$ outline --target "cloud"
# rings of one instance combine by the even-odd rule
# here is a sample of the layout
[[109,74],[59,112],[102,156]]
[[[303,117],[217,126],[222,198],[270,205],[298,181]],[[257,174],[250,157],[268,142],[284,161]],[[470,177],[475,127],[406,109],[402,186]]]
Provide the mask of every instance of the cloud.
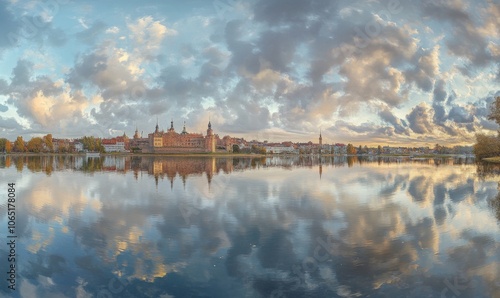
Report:
[[136,44],[136,45],[149,54],[158,51],[164,38],[168,36],[174,36],[179,33],[174,29],[169,28],[164,25],[159,21],[155,21],[151,16],[136,19],[135,23],[129,23],[127,28],[131,31],[130,37]]
[[474,119],[473,115],[468,112],[464,107],[456,106],[454,106],[450,111],[448,116],[449,118],[457,123],[471,123],[475,120]]
[[[474,10],[480,13],[478,18],[471,14],[470,10],[467,10],[468,6],[462,1],[442,1],[440,2],[429,2],[424,5],[423,14],[432,18],[440,22],[446,22],[450,26],[450,30],[445,42],[448,49],[454,55],[467,58],[474,66],[484,67],[493,59],[492,55],[488,52],[488,38],[494,36],[491,31],[484,28],[490,28],[499,20],[493,21],[494,13],[498,13],[498,7],[494,3],[489,1],[478,3]],[[484,19],[482,24],[478,26],[479,18]]]
[[437,80],[434,86],[433,97],[434,102],[444,102],[446,98],[447,94],[445,87],[446,87],[445,82],[443,79],[439,79],[441,80]]
[[7,131],[14,131],[12,132],[19,131],[20,131],[24,128],[15,120],[17,119],[0,116],[0,130],[1,128],[4,132]]
[[395,129],[395,133],[400,134],[404,134],[409,135],[409,130],[404,126],[406,126],[401,119],[396,117],[388,108],[384,109],[378,113],[378,116],[384,121],[392,125],[393,125],[394,129]]
[[435,76],[439,73],[439,46],[436,46],[433,50],[425,52],[423,54],[415,56],[414,60],[416,60],[413,64],[414,68],[404,73],[406,78],[410,82],[415,82],[420,89],[427,92],[431,91],[434,81]]
[[1,93],[8,96],[7,102],[16,108],[17,114],[28,121],[29,125],[28,130],[19,124],[17,120],[10,118],[2,118],[0,125],[4,130],[13,133],[24,134],[21,132],[27,132],[52,133],[55,131],[65,131],[73,135],[82,129],[91,125],[84,117],[85,110],[88,106],[88,101],[82,91],[77,89],[71,89],[69,85],[60,80],[55,82],[46,76],[35,76],[34,71],[34,65],[31,61],[25,60],[19,60],[12,71],[11,81],[9,85],[4,88]]
[[[490,1],[480,1],[476,9],[461,0],[415,3],[402,2],[399,13],[388,12],[387,4],[380,2],[344,2],[321,0],[301,1],[260,1],[229,3],[234,10],[230,17],[214,15],[213,5],[198,7],[196,11],[181,9],[172,16],[169,5],[146,6],[132,13],[127,5],[102,6],[96,3],[91,9],[102,10],[105,19],[96,13],[89,22],[85,13],[69,21],[58,15],[41,17],[42,25],[28,37],[23,17],[33,18],[32,11],[21,16],[20,8],[33,11],[33,6],[12,3],[0,8],[0,21],[17,33],[23,40],[15,46],[40,45],[39,49],[45,57],[55,57],[51,67],[30,63],[34,60],[20,54],[9,83],[0,77],[0,92],[7,94],[12,102],[20,96],[26,99],[19,104],[19,116],[33,123],[53,123],[51,117],[44,116],[55,108],[55,102],[66,102],[63,93],[70,97],[79,93],[86,98],[88,105],[79,107],[84,118],[82,123],[104,121],[91,127],[102,126],[114,130],[134,130],[133,122],[152,122],[150,115],[175,115],[182,119],[213,116],[214,123],[221,132],[238,134],[253,133],[260,129],[270,129],[304,136],[320,127],[334,127],[340,118],[347,124],[342,127],[345,139],[349,139],[348,130],[363,142],[362,136],[386,142],[439,138],[449,140],[469,139],[484,124],[489,130],[493,125],[475,112],[483,113],[483,108],[476,104],[489,90],[494,90],[498,66],[498,39],[495,33],[498,22],[499,9]],[[34,98],[52,107],[47,111],[35,113],[27,98]],[[194,129],[205,129],[206,121],[195,119]],[[77,49],[68,40],[68,36],[86,45]],[[426,111],[418,104],[430,98]],[[369,131],[362,123],[378,123]],[[163,20],[157,13],[167,11]],[[370,119],[362,119],[368,110]],[[253,121],[248,111],[255,113]],[[74,27],[84,29],[75,33]]]
[[406,117],[407,121],[408,119],[409,126],[412,130],[414,132],[418,134],[430,134],[433,130],[433,126],[431,120],[432,119],[431,114],[432,113],[430,108],[426,103],[421,103],[412,109],[412,111]]
[[114,26],[113,27],[107,28],[105,32],[105,33],[112,34],[116,34],[120,32],[120,29],[118,27]]

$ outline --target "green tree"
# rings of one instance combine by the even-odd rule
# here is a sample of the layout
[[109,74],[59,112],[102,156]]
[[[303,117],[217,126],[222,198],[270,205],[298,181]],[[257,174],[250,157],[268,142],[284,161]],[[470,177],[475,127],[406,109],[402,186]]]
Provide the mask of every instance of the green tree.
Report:
[[89,136],[84,136],[81,141],[83,145],[84,149],[85,149],[92,152],[95,151],[101,152],[102,153],[105,151],[100,139],[98,138],[94,138],[93,136],[87,137]]
[[378,144],[377,153],[379,155],[383,154],[382,153],[382,147],[379,145]]
[[234,153],[240,153],[240,148],[237,144],[233,144],[232,147],[233,154]]
[[25,152],[26,148],[25,149],[25,144],[23,139],[22,136],[18,136],[15,142],[14,143],[14,151],[17,152]]
[[4,138],[0,138],[0,152],[6,152],[6,146],[7,142],[9,142],[8,140]]

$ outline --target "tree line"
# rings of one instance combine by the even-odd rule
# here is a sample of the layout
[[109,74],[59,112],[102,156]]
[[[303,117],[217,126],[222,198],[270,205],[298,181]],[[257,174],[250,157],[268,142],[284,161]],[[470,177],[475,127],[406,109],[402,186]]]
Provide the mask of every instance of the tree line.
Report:
[[[476,158],[480,159],[490,157],[496,157],[500,156],[500,131],[497,131],[497,136],[489,135],[482,133],[476,134],[476,143],[473,147]],[[497,96],[494,101],[490,108],[490,113],[487,118],[494,121],[500,125],[500,96]]]
[[[7,138],[0,138],[0,152],[11,153],[11,152],[24,153],[28,152],[35,153],[62,153],[75,152],[74,146],[67,140],[54,140],[51,133],[41,137],[32,137],[29,141],[25,141],[22,136],[18,136],[14,142],[10,142]],[[97,151],[103,153],[104,149],[100,138],[96,138],[92,136],[84,136],[81,140],[77,140],[83,144],[83,149],[91,152]]]

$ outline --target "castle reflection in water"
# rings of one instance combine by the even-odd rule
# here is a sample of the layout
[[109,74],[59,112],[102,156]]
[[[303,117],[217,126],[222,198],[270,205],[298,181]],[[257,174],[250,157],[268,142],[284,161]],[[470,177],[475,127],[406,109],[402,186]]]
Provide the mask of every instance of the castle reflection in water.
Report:
[[301,167],[318,167],[318,174],[321,178],[322,169],[330,166],[337,167],[351,167],[367,163],[377,164],[406,162],[430,164],[437,166],[447,164],[474,164],[476,159],[459,157],[453,158],[419,159],[411,159],[407,157],[367,157],[345,156],[320,156],[316,155],[306,156],[278,157],[198,157],[192,156],[188,157],[120,156],[105,156],[98,158],[88,158],[81,156],[64,155],[56,156],[31,156],[13,155],[11,156],[0,156],[0,168],[15,166],[20,173],[25,169],[34,172],[43,172],[49,175],[54,171],[74,170],[88,173],[99,172],[133,173],[136,179],[144,173],[154,176],[157,184],[159,180],[168,179],[172,185],[176,177],[181,178],[184,183],[189,176],[205,176],[210,184],[213,176],[222,173],[228,174],[234,171],[243,171],[247,169],[274,167],[288,168]]

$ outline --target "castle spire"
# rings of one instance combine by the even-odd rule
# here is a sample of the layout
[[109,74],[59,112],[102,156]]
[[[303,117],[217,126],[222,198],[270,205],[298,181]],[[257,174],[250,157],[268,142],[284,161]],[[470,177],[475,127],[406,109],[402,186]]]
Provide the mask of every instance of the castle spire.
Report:
[[187,134],[185,123],[185,120],[184,123],[182,134]]
[[136,127],[135,134],[134,135],[134,139],[140,138],[139,137],[139,135],[137,125]]

